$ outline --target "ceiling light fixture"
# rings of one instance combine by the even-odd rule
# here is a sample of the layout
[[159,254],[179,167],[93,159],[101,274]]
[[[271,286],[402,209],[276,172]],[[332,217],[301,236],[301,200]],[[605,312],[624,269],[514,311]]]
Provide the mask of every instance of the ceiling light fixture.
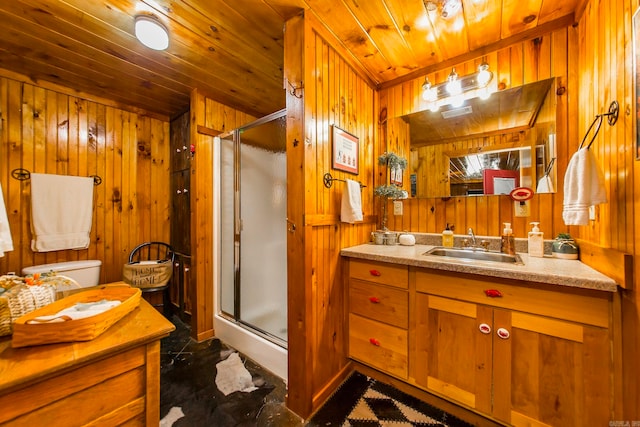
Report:
[[135,17],[135,33],[136,37],[141,43],[150,48],[156,50],[164,50],[168,48],[169,42],[169,37],[167,28],[156,18],[154,16],[144,15],[139,15]]
[[[489,66],[486,62],[482,62],[478,68],[477,72],[460,77],[453,68],[446,81],[435,85],[431,83],[428,77],[425,77],[425,81],[422,86],[422,98],[428,102],[428,107],[431,111],[438,112],[440,105],[449,104],[455,107],[459,107],[463,105],[465,98],[477,96],[483,99],[487,99],[491,94],[489,88],[489,84],[493,78],[493,73],[489,70]],[[466,92],[477,91],[470,96],[465,96]]]
[[462,8],[462,4],[461,0],[423,0],[423,3],[427,12],[433,12],[440,9],[440,16],[443,18],[449,18],[457,14]]

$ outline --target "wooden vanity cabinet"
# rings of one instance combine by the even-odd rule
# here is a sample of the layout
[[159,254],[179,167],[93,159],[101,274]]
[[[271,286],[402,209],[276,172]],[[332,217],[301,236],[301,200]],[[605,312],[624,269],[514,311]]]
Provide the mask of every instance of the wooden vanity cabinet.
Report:
[[609,293],[570,288],[560,292],[549,287],[493,278],[482,280],[478,276],[417,269],[414,300],[415,324],[410,325],[410,339],[415,340],[415,350],[410,359],[410,382],[468,407],[515,426],[567,426],[606,425],[613,415],[612,388],[612,336],[610,326],[611,297]]
[[350,357],[396,377],[406,380],[408,372],[408,270],[406,266],[360,261],[350,261],[349,266],[349,351]]

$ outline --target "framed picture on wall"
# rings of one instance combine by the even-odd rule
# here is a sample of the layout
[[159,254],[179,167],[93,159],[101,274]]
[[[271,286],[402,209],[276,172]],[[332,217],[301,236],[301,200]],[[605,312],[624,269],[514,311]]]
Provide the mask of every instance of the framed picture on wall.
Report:
[[633,66],[634,70],[635,99],[636,131],[635,143],[636,155],[636,160],[640,160],[640,8],[638,8],[633,16],[633,56],[634,62]]
[[390,172],[390,180],[391,184],[394,184],[400,187],[403,185],[403,171],[402,169],[396,168],[397,169],[392,169]]
[[359,171],[359,138],[358,138],[334,125],[332,127],[332,167],[335,169],[358,175]]

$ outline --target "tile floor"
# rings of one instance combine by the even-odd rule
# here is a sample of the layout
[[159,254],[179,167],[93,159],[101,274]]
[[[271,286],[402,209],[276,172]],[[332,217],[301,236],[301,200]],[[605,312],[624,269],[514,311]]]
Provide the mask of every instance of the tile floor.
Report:
[[281,379],[240,354],[247,375],[247,382],[257,388],[250,392],[237,391],[226,395],[216,386],[217,363],[227,359],[235,350],[228,347],[218,339],[197,343],[191,339],[189,327],[174,315],[171,319],[177,329],[161,342],[161,354],[160,427],[198,427],[205,426],[228,427],[354,427],[375,426],[419,427],[430,426],[453,427],[465,427],[472,426],[443,411],[405,394],[396,389],[357,372],[350,376],[326,403],[306,422],[285,407],[286,385]]
[[289,426],[293,427],[304,426],[303,420],[286,408],[285,403],[286,387],[283,380],[241,355],[245,367],[251,375],[253,384],[258,388],[251,392],[234,392],[226,396],[216,385],[216,363],[226,359],[234,351],[215,338],[201,343],[191,340],[189,327],[174,316],[170,319],[176,326],[176,330],[168,337],[161,341],[161,372],[160,409],[161,427],[191,427],[210,426],[225,427],[229,426],[248,427]]

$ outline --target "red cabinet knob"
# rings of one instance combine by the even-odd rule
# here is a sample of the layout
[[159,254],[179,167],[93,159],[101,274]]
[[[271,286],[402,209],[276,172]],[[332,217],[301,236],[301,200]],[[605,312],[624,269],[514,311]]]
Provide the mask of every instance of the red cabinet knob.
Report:
[[507,329],[503,328],[499,328],[496,332],[499,338],[503,339],[507,339],[510,337],[510,333]]
[[377,270],[373,269],[369,271],[372,276],[381,276],[381,272]]
[[487,297],[494,298],[502,297],[502,295],[500,291],[495,289],[488,289],[484,291]]
[[369,298],[370,302],[375,303],[380,303],[380,299],[377,297],[373,296]]
[[483,334],[487,334],[491,333],[491,326],[485,323],[483,323],[479,325],[479,329]]
[[376,339],[374,338],[370,338],[370,340],[369,340],[372,345],[376,346],[380,346],[380,342]]

